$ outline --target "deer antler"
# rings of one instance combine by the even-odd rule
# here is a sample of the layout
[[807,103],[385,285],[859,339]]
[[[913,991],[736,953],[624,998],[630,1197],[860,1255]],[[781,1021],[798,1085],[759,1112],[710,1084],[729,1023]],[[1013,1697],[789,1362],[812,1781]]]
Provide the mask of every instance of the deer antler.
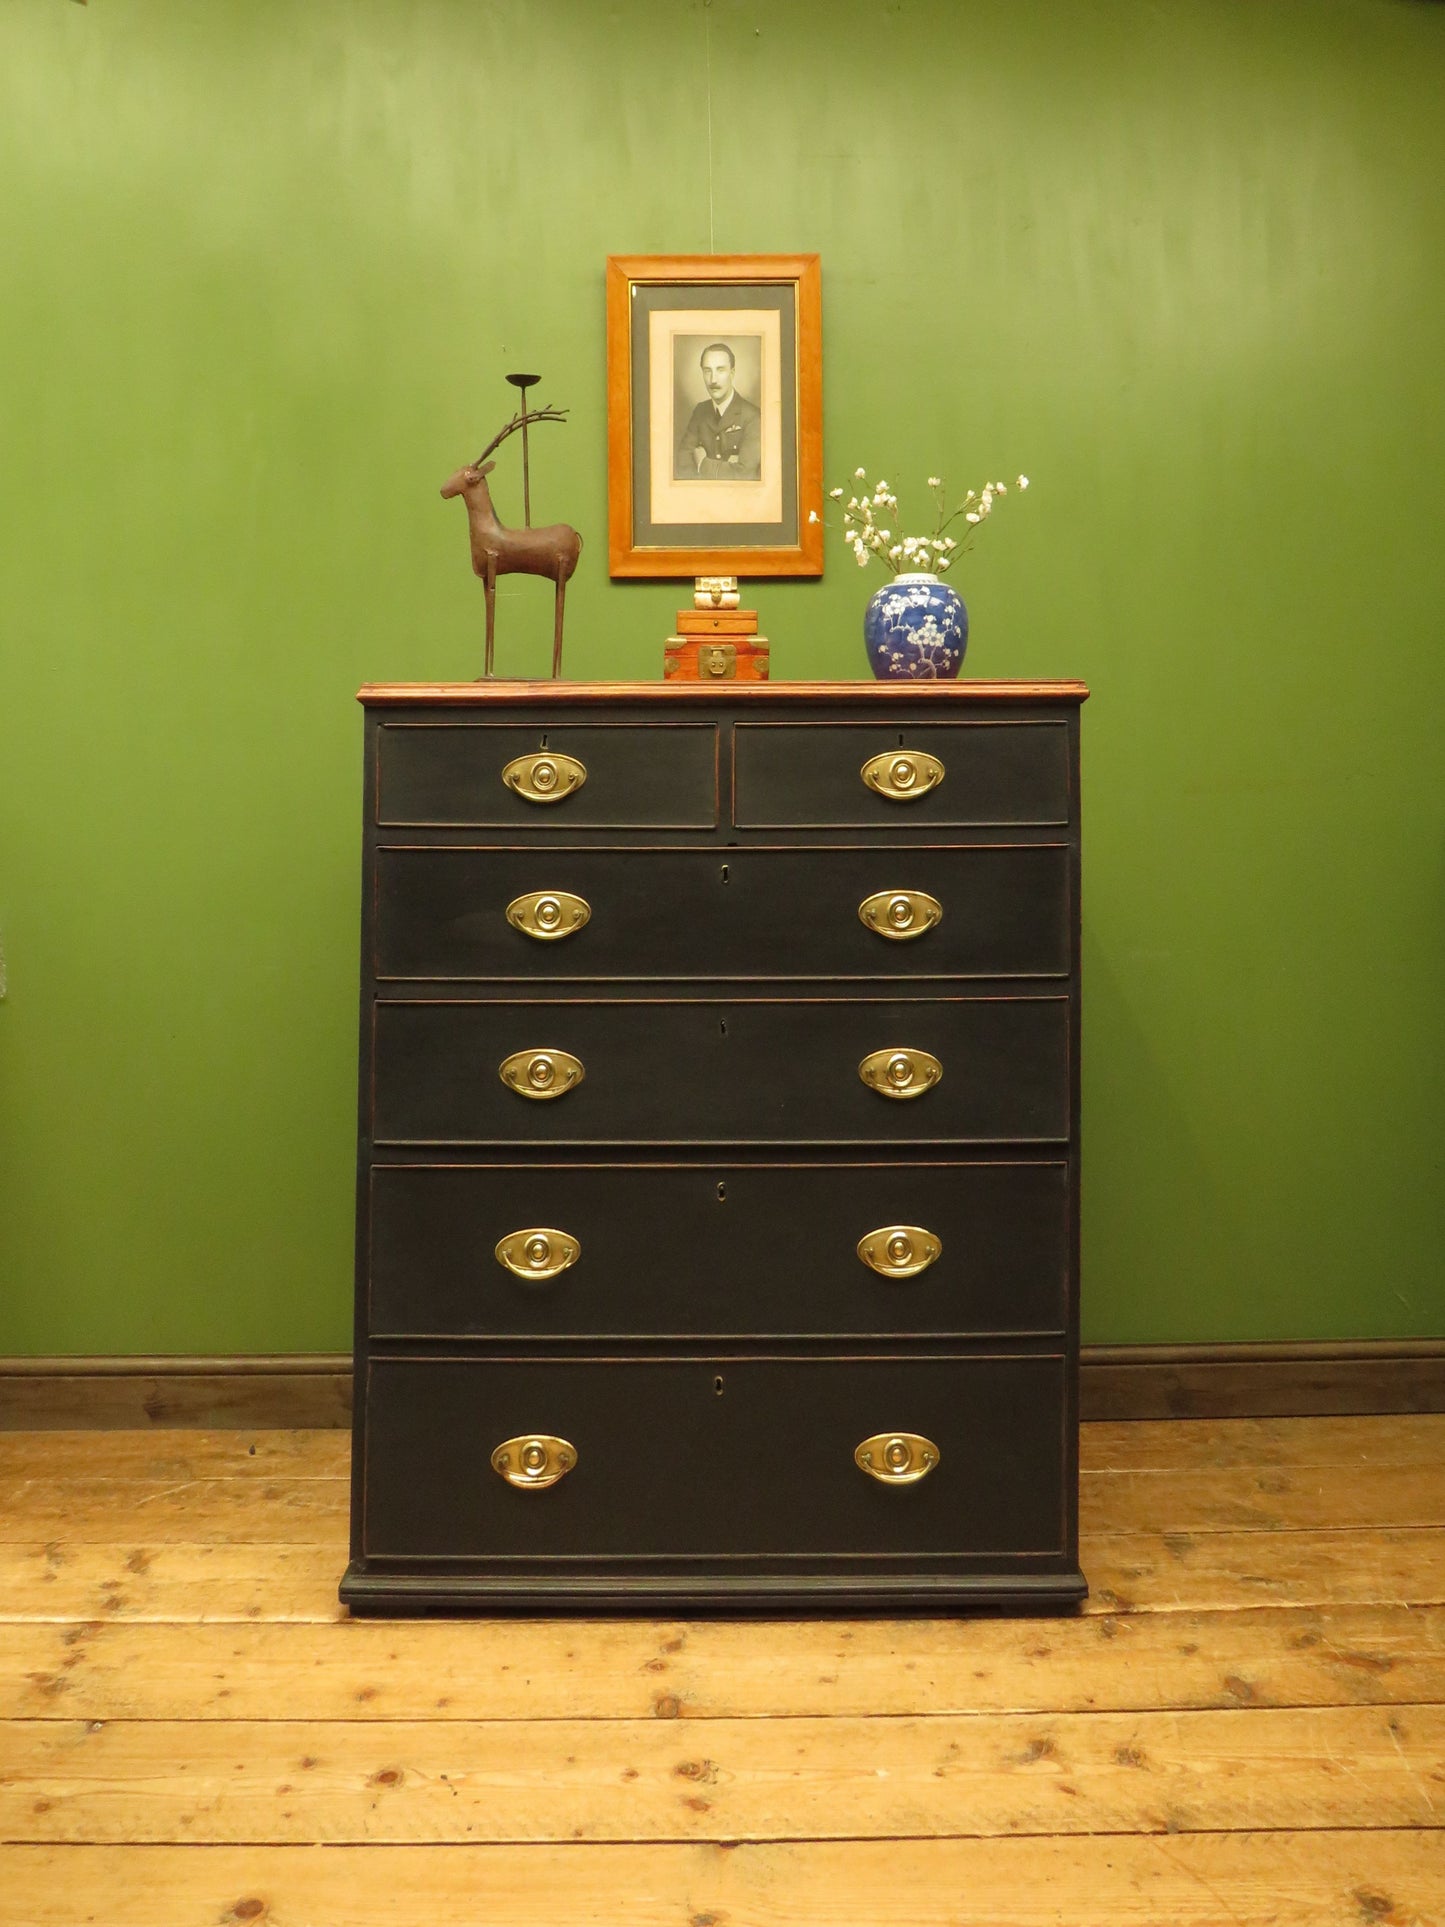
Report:
[[470,466],[479,467],[504,439],[521,429],[523,425],[543,421],[564,421],[569,411],[551,406],[545,406],[539,409],[529,411],[524,409],[515,415],[497,434]]

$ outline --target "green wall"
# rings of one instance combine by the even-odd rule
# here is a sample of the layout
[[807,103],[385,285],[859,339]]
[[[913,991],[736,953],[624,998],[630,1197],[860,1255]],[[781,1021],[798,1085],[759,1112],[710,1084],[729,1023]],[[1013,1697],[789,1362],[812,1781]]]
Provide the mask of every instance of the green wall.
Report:
[[[0,1010],[0,1352],[335,1349],[349,1342],[361,680],[467,678],[479,672],[482,611],[459,508],[436,490],[509,410],[503,370],[531,364],[572,421],[534,438],[536,514],[579,524],[589,543],[569,598],[568,671],[581,678],[654,678],[678,590],[606,581],[602,275],[608,252],[819,250],[823,260],[827,475],[866,464],[916,500],[925,476],[1031,475],[957,579],[972,609],[972,674],[1086,678],[1085,1336],[1099,1342],[1419,1335],[1443,1332],[1445,936],[1440,730],[1445,701],[1445,8],[1403,0],[425,0],[0,0],[0,915],[10,983]],[[836,547],[824,583],[758,587],[778,677],[860,675],[864,578]],[[545,673],[551,607],[545,584],[509,581],[499,607],[501,673]]]

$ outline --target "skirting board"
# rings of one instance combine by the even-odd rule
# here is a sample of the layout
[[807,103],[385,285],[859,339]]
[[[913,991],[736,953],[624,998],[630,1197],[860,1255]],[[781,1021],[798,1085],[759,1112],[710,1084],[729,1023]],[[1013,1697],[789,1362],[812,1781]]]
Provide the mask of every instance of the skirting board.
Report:
[[[1085,1421],[1209,1417],[1301,1416],[1445,1411],[1445,1339],[1355,1342],[1084,1347],[1081,1362],[1081,1410]],[[225,1356],[0,1358],[0,1430],[118,1429],[156,1427],[266,1429],[343,1427],[350,1422],[351,1358],[349,1353]]]

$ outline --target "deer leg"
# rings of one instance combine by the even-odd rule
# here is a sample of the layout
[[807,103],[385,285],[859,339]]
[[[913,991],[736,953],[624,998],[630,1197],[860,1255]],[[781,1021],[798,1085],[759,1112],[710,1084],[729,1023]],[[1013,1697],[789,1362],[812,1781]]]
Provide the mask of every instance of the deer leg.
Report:
[[559,679],[562,651],[565,589],[566,583],[566,576],[559,575],[556,582],[556,591],[554,617],[554,643],[552,665],[552,679]]
[[490,555],[486,558],[486,565],[483,578],[486,609],[486,624],[483,678],[490,680],[493,674],[495,613],[496,558]]

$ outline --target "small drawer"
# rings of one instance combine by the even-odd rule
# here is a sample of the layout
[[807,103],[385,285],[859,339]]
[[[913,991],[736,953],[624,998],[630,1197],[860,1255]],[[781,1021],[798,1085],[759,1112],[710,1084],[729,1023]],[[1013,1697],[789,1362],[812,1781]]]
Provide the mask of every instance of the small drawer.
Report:
[[[1065,1367],[1061,1355],[912,1357],[709,1357],[461,1360],[372,1358],[366,1388],[364,1550],[367,1557],[519,1563],[660,1557],[864,1558],[875,1568],[891,1559],[1057,1556],[1065,1549]],[[937,1447],[937,1463],[914,1483],[885,1484],[861,1469],[854,1455],[867,1440],[906,1434]],[[493,1467],[493,1453],[507,1442],[535,1440],[567,1468],[552,1482],[521,1490]]]
[[579,827],[712,828],[718,820],[717,729],[711,724],[588,725],[538,728],[519,725],[389,723],[379,727],[377,753],[377,822],[383,826],[444,827],[500,826],[529,831],[566,832]]
[[[1054,1335],[1066,1329],[1070,1223],[1068,1169],[1063,1162],[611,1166],[607,1165],[376,1166],[370,1176],[370,1328],[373,1338],[676,1338]],[[894,1258],[879,1232],[904,1226],[909,1248]]]
[[[873,827],[899,832],[947,826],[1061,826],[1070,822],[1069,725],[1062,721],[929,723],[925,724],[737,724],[734,735],[734,822],[741,827]],[[871,787],[862,771],[871,766],[877,770],[885,790]]]
[[[1060,843],[964,847],[691,850],[383,848],[376,855],[374,966],[379,979],[407,980],[1065,976],[1070,966],[1069,850]],[[559,907],[529,935],[527,906],[553,892]],[[899,893],[916,900],[895,911]]]
[[[375,1008],[373,1134],[377,1144],[602,1144],[1063,1142],[1069,1135],[1069,1002],[1061,996],[697,1001],[517,999],[502,1003],[379,1001]],[[864,1079],[863,1061],[907,1052],[935,1059],[942,1076],[924,1088],[928,1067],[919,1070],[916,1096],[886,1096]],[[529,1098],[518,1086],[546,1093]]]

